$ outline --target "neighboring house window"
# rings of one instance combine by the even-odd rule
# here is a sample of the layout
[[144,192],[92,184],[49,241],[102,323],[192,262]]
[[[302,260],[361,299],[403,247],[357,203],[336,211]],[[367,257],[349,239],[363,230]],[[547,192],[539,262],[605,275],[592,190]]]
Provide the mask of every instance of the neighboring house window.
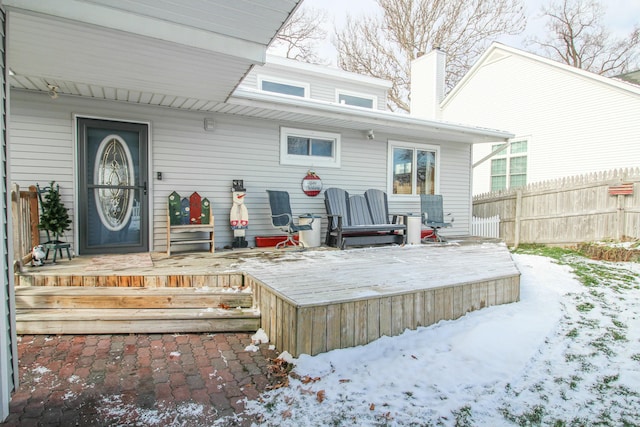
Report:
[[336,95],[337,102],[341,104],[373,109],[377,104],[377,98],[376,96],[352,92],[337,90]]
[[270,77],[264,76],[258,76],[258,87],[260,90],[294,96],[303,97],[309,97],[310,89],[309,84],[305,83]]
[[[527,141],[513,141],[509,147],[500,151],[491,161],[491,191],[503,190],[509,188],[514,188],[521,187],[526,185],[527,171]],[[494,145],[493,150],[499,149],[500,145]]]
[[389,147],[389,165],[390,193],[394,195],[406,195],[435,194],[438,190],[437,184],[439,164],[439,148],[435,146],[397,142],[390,142]]
[[280,164],[291,165],[314,166],[340,167],[340,134],[282,127],[281,132],[280,150],[281,154],[280,159]]

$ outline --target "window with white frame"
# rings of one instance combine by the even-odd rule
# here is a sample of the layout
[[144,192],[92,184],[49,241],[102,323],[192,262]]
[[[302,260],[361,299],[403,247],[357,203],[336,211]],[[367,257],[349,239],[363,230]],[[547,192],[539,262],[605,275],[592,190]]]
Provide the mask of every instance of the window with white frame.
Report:
[[439,160],[439,147],[422,144],[414,144],[394,141],[390,141],[389,146],[389,190],[392,195],[405,195],[436,194],[438,190]]
[[[491,160],[491,191],[496,191],[525,186],[527,181],[527,140],[513,141],[509,147],[502,150]],[[501,144],[497,144],[492,147],[493,151],[498,150]]]
[[340,90],[336,90],[336,101],[341,104],[373,109],[377,104],[377,96],[359,93]]
[[299,82],[291,80],[259,75],[258,78],[258,87],[260,90],[293,96],[304,97],[310,97],[310,85],[307,83]]
[[282,127],[280,131],[281,136],[280,141],[280,163],[287,165],[317,166],[334,167],[340,167],[340,134],[300,129]]

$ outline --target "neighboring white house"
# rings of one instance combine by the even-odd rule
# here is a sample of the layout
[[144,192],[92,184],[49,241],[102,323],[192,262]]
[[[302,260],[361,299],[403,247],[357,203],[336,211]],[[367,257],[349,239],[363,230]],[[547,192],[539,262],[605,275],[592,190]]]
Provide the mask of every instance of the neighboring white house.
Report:
[[478,194],[563,177],[618,168],[637,167],[640,161],[640,86],[617,79],[604,77],[516,49],[495,43],[488,49],[466,75],[446,97],[440,105],[442,118],[448,121],[476,124],[498,129],[505,129],[515,134],[510,146],[494,156],[489,156],[498,144],[487,143],[474,145],[473,194]]

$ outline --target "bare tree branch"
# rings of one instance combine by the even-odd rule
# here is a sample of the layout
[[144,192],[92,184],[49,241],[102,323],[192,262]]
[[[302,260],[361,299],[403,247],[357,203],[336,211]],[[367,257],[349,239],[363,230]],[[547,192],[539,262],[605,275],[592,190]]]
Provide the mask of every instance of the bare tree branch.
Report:
[[391,110],[409,111],[410,87],[410,63],[419,53],[426,52],[438,47],[445,51],[448,59],[446,81],[448,90],[455,85],[492,41],[503,35],[522,33],[525,23],[521,0],[376,0],[381,13],[356,18],[348,17],[345,27],[336,31],[335,45],[338,52],[338,66],[346,70],[390,80],[393,84],[388,97],[388,105]]
[[327,32],[322,26],[327,19],[326,11],[318,9],[303,6],[297,10],[294,14],[287,22],[276,36],[273,42],[269,48],[270,52],[276,52],[283,51],[286,57],[292,59],[304,62],[322,64],[328,62],[322,58],[317,54],[318,43],[325,40],[327,36]]
[[527,45],[539,47],[535,52],[566,64],[602,75],[616,75],[629,71],[631,67],[635,67],[640,54],[640,27],[635,27],[628,36],[621,39],[615,39],[603,25],[601,20],[605,10],[598,0],[554,0],[541,9],[541,15],[546,18],[545,26],[548,32],[544,38],[530,38]]

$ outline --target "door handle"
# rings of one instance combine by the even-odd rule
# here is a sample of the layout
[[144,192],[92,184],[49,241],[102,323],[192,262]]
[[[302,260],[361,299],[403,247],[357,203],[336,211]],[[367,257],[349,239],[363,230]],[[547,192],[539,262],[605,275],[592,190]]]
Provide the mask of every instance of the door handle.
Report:
[[147,183],[146,180],[143,184],[143,195],[145,195],[146,197],[147,193]]

